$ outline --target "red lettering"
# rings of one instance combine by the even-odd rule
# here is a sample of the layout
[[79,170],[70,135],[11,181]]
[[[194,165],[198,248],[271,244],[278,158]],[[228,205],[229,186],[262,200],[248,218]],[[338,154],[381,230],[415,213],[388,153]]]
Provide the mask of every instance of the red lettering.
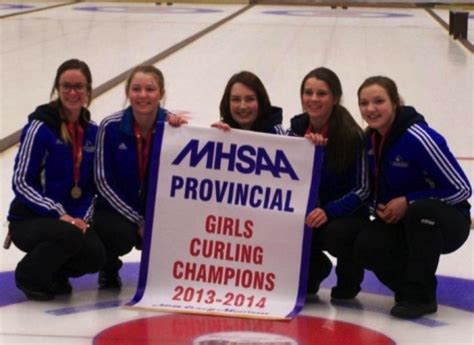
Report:
[[236,271],[235,269],[230,267],[226,267],[225,269],[224,276],[224,285],[228,285],[229,280],[232,280],[236,275]]
[[176,261],[173,266],[173,271],[172,269],[173,275],[173,277],[176,279],[182,279],[183,275],[182,271],[181,271],[184,265],[183,262],[179,261]]
[[[225,243],[220,241],[216,241],[214,242],[215,246],[214,253],[214,258],[222,260],[224,260],[225,255],[224,252],[225,247]],[[210,242],[210,245],[212,245],[212,241],[208,241]]]
[[265,290],[270,291],[272,291],[275,287],[275,279],[276,277],[274,273],[267,273],[266,278],[267,283],[265,285]]
[[253,226],[254,224],[252,220],[246,220],[244,224],[244,230],[245,228],[244,234],[243,236],[248,239],[252,237],[253,235]]
[[200,251],[198,247],[200,244],[200,240],[197,238],[193,238],[190,243],[190,247],[189,252],[194,257],[199,255]]
[[201,282],[223,285],[232,285],[236,287],[252,288],[254,289],[271,291],[274,290],[276,277],[275,273],[271,272],[254,271],[249,269],[245,269],[229,267],[200,264],[189,262],[175,261],[173,265],[172,273],[174,278],[178,279]]
[[211,233],[215,233],[215,228],[216,230],[215,223],[216,217],[212,215],[208,215],[206,218],[205,224],[205,228],[206,232]]
[[208,233],[229,236],[240,238],[245,238],[250,239],[253,235],[253,221],[249,220],[244,220],[242,229],[241,220],[237,218],[225,217],[222,216],[208,215],[205,221],[205,231]]
[[224,235],[226,235],[233,236],[234,220],[234,219],[227,217],[224,218],[224,223],[223,228],[222,230]]

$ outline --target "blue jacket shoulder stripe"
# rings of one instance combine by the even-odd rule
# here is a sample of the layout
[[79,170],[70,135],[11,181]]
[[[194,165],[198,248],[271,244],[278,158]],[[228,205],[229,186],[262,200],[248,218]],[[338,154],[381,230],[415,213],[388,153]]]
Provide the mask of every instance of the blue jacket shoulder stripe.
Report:
[[104,119],[99,130],[96,160],[96,166],[95,173],[97,186],[103,197],[121,214],[133,222],[139,224],[142,217],[128,205],[116,194],[111,186],[107,182],[104,166],[104,139],[107,126],[115,122],[120,122],[123,114],[123,112],[120,112],[113,114]]
[[274,130],[275,134],[280,135],[285,135],[287,131],[284,129],[282,125],[277,125],[273,127],[273,132]]
[[106,117],[102,120],[101,126],[104,126],[112,122],[120,122],[121,119],[123,114],[123,111],[119,111],[117,112],[112,114]]
[[52,199],[42,196],[40,193],[27,183],[26,178],[31,158],[33,154],[33,148],[36,137],[39,131],[44,124],[40,121],[34,120],[29,125],[20,147],[20,151],[18,155],[18,159],[17,166],[14,173],[13,184],[19,194],[29,201],[41,207],[54,210],[61,215],[66,213],[62,205],[53,201]]
[[418,125],[414,125],[408,129],[408,132],[412,134],[422,145],[426,150],[433,161],[438,167],[440,171],[452,185],[456,188],[457,192],[455,194],[445,198],[443,200],[451,204],[455,204],[463,201],[467,199],[471,193],[469,184],[458,171],[455,166],[453,166],[445,154],[435,142],[433,138],[427,133],[425,129]]
[[366,200],[369,196],[370,193],[368,172],[367,168],[368,164],[367,161],[367,157],[365,154],[361,154],[360,157],[358,164],[357,171],[358,176],[359,174],[359,181],[358,185],[361,187],[354,192],[359,196],[359,197],[362,201]]

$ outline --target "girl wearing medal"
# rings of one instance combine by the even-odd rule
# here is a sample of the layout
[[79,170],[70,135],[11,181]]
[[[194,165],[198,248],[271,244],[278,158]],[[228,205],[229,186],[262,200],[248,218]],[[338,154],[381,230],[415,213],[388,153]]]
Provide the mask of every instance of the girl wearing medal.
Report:
[[307,215],[306,224],[313,229],[307,291],[308,294],[316,294],[322,281],[330,274],[332,264],[330,260],[323,252],[325,250],[338,259],[336,268],[337,284],[331,291],[331,299],[352,299],[358,295],[363,277],[363,268],[353,260],[353,245],[362,223],[367,219],[368,211],[365,202],[369,194],[366,161],[363,149],[363,132],[346,108],[341,105],[342,89],[340,81],[336,74],[328,68],[320,67],[309,72],[303,79],[300,89],[301,101],[304,113],[293,116],[288,134],[295,136],[304,136],[311,139],[320,137],[319,141],[325,143],[324,155],[318,199],[318,206]]
[[16,157],[13,178],[13,188],[15,197],[11,204],[8,215],[10,236],[13,242],[19,249],[27,253],[16,267],[15,276],[17,287],[25,293],[28,298],[38,300],[51,300],[58,294],[70,294],[72,290],[68,278],[98,271],[105,261],[105,251],[99,238],[88,227],[95,191],[93,175],[93,165],[97,127],[90,119],[90,114],[87,108],[91,99],[91,73],[86,63],[76,59],[64,61],[58,68],[50,98],[58,96],[49,103],[39,106],[28,118],[28,123],[23,129],[19,151]]
[[140,248],[143,233],[149,157],[151,152],[155,127],[158,122],[167,121],[175,127],[187,122],[184,119],[161,108],[160,103],[165,93],[163,73],[152,65],[139,65],[131,72],[126,83],[125,93],[130,103],[129,107],[105,118],[100,126],[98,137],[95,170],[95,179],[99,194],[93,225],[105,246],[107,254],[106,264],[99,273],[99,289],[120,289],[122,284],[118,273],[123,263],[118,257],[129,253],[133,247]]
[[395,81],[383,76],[376,76],[365,79],[358,91],[359,106],[362,116],[369,126],[366,132],[371,190],[371,201],[374,220],[369,223],[360,234],[356,243],[355,252],[366,268],[373,271],[381,282],[394,291],[395,303],[390,312],[393,316],[405,319],[414,319],[437,311],[436,289],[437,285],[436,272],[440,256],[457,250],[466,240],[470,231],[470,205],[468,201],[472,193],[469,181],[448,147],[445,139],[428,125],[424,117],[411,106],[402,106]]

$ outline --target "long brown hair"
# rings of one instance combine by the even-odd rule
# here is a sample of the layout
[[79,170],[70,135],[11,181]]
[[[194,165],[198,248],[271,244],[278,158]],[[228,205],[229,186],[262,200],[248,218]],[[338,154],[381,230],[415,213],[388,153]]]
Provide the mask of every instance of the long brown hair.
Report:
[[220,113],[221,121],[228,124],[231,128],[240,128],[239,124],[231,117],[230,102],[230,95],[232,87],[235,83],[240,83],[255,92],[258,104],[258,115],[252,127],[252,130],[257,131],[264,131],[263,125],[265,121],[265,117],[271,115],[272,107],[268,94],[261,80],[254,73],[247,71],[241,71],[241,72],[234,74],[229,80],[225,88],[220,104]]
[[326,159],[329,170],[338,173],[342,173],[349,168],[362,153],[363,147],[363,131],[346,108],[340,104],[343,93],[341,83],[337,75],[330,69],[323,67],[319,67],[309,72],[303,79],[300,89],[300,97],[302,97],[304,90],[304,86],[308,78],[315,78],[326,83],[337,103],[333,107],[328,120],[328,142],[325,151]]

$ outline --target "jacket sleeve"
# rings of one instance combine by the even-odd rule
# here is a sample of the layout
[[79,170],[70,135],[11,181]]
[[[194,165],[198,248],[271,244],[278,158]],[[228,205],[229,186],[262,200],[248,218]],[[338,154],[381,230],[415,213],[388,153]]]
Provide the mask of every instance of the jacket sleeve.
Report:
[[92,220],[93,214],[94,214],[95,204],[97,196],[94,196],[92,199],[91,203],[87,209],[86,212],[83,217],[84,221],[89,222],[93,221]]
[[139,226],[141,226],[144,222],[143,218],[137,210],[129,204],[120,189],[118,183],[114,177],[114,161],[116,146],[116,141],[113,134],[113,128],[111,119],[106,119],[100,126],[97,138],[95,164],[94,172],[97,188],[101,196],[120,214]]
[[282,125],[275,125],[272,129],[271,133],[273,134],[280,135],[288,135],[288,130],[285,130]]
[[47,149],[48,143],[51,139],[51,134],[45,125],[40,121],[33,121],[24,128],[22,135],[21,144],[15,162],[12,184],[14,193],[19,200],[36,213],[43,216],[48,216],[58,218],[66,213],[64,206],[43,194],[42,173],[44,162],[48,154]]
[[284,135],[289,136],[295,137],[299,137],[302,135],[298,135],[293,129],[293,128],[289,127],[291,128],[286,129],[286,132],[285,130]]
[[368,177],[367,157],[364,151],[362,150],[350,170],[352,173],[349,175],[352,180],[353,188],[346,194],[340,198],[327,203],[323,208],[329,219],[332,219],[352,214],[353,213],[365,204],[369,196],[370,192]]
[[438,199],[452,205],[457,204],[470,198],[472,194],[472,188],[465,174],[454,156],[450,151],[444,138],[432,129],[418,125],[415,125],[407,129],[414,139],[412,147],[417,156],[416,161],[425,174],[427,179],[431,180],[434,188],[428,190],[414,191],[410,193],[406,196],[409,202],[412,202],[421,199],[433,198]]

